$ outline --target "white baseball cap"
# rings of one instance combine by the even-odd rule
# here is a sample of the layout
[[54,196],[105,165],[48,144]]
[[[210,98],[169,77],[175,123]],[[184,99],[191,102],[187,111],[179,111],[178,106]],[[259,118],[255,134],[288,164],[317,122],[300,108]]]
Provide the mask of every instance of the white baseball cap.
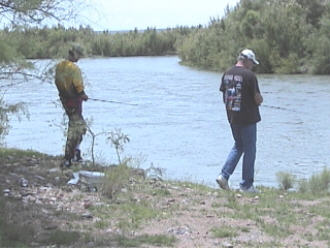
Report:
[[252,50],[248,49],[243,49],[245,50],[241,51],[240,56],[241,58],[241,56],[245,58],[253,61],[253,63],[258,65],[260,63],[256,60],[255,55],[255,54]]

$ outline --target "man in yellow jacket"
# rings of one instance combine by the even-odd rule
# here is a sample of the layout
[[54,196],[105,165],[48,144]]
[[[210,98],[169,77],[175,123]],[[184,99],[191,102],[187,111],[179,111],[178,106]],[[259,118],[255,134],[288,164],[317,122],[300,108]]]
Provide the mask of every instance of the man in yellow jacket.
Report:
[[73,45],[69,51],[68,55],[68,59],[57,64],[55,74],[55,81],[63,107],[69,119],[68,128],[67,139],[66,143],[64,161],[61,167],[70,168],[73,159],[77,161],[82,160],[79,146],[82,140],[83,135],[87,132],[86,123],[82,115],[82,101],[87,101],[89,97],[85,94],[83,81],[80,69],[75,63],[83,56],[83,51],[81,47],[77,45]]

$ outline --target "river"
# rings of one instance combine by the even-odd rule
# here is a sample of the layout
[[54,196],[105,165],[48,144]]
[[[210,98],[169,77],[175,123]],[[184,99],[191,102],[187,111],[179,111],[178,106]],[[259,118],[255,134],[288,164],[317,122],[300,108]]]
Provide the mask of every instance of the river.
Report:
[[[94,133],[98,133],[119,129],[130,137],[130,142],[124,145],[123,157],[131,156],[137,165],[143,168],[158,167],[163,169],[165,178],[198,182],[213,186],[233,143],[223,104],[218,90],[221,77],[221,73],[201,71],[180,65],[178,56],[160,57],[98,58],[80,60],[78,64],[84,73],[87,94],[92,98],[138,104],[135,106],[93,101],[84,102],[84,117],[91,122],[90,126]],[[330,133],[329,129],[330,119],[329,110],[330,80],[329,76],[293,75],[258,75],[259,84],[264,97],[264,102],[261,108],[262,121],[258,125],[257,153],[255,175],[255,185],[277,186],[276,173],[282,171],[291,173],[300,178],[306,178],[330,166]],[[65,139],[61,125],[63,118],[63,111],[58,100],[56,87],[52,84],[33,81],[25,84],[9,88],[5,94],[5,100],[9,103],[24,101],[29,109],[30,117],[19,120],[13,116],[10,123],[12,127],[6,139],[6,146],[34,150],[55,155],[62,155]],[[95,154],[98,162],[117,163],[114,147],[107,143],[104,134],[96,137]],[[91,137],[87,135],[82,144],[84,159],[91,159]],[[230,180],[232,187],[237,187],[241,177],[241,161]]]

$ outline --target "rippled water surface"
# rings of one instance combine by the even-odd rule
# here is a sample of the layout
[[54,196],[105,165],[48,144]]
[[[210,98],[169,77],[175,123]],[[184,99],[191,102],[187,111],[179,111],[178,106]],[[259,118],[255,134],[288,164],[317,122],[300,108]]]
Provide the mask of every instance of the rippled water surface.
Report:
[[[215,186],[214,180],[219,172],[233,143],[221,98],[218,90],[221,74],[196,70],[179,65],[179,58],[172,57],[146,57],[91,59],[84,59],[78,63],[84,73],[87,94],[93,98],[119,101],[138,104],[137,106],[91,101],[84,103],[84,117],[92,121],[91,128],[96,133],[118,129],[129,136],[131,141],[125,145],[125,151],[123,155],[138,158],[143,168],[147,168],[151,165],[165,169],[166,178],[203,182],[209,185]],[[330,98],[330,78],[325,76],[286,75],[258,75],[260,87],[264,97],[264,103],[261,109],[262,120],[258,125],[257,157],[256,164],[256,185],[277,186],[276,173],[280,171],[290,172],[302,179],[320,171],[326,166],[330,167],[329,159],[330,151]],[[12,128],[9,135],[6,139],[8,147],[29,148],[56,155],[62,154],[65,140],[61,126],[63,111],[59,104],[55,85],[37,82],[30,82],[18,87],[12,87],[5,94],[6,101],[12,103],[19,101],[26,101],[30,114],[30,120],[24,118],[20,121],[13,117],[11,121]],[[114,149],[105,140],[105,136],[100,135],[96,139],[95,154],[98,160],[110,163],[117,161]],[[90,158],[91,137],[86,137],[82,145],[85,158]],[[237,186],[241,176],[241,162],[230,180],[233,187]]]

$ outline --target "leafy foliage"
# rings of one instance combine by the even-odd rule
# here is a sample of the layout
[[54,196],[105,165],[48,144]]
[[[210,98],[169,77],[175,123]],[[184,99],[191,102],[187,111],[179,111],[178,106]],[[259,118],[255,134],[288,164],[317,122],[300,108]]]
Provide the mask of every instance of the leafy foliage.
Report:
[[17,0],[0,0],[0,24],[4,27],[0,32],[0,107],[0,139],[8,133],[9,123],[9,115],[23,110],[22,103],[10,105],[3,100],[3,96],[6,89],[12,85],[27,81],[33,78],[43,79],[48,75],[48,71],[40,72],[38,68],[34,69],[33,63],[26,61],[26,53],[31,53],[38,52],[37,46],[36,48],[32,39],[25,39],[25,37],[17,35],[16,33],[26,29],[30,26],[39,25],[47,20],[63,21],[72,18],[73,10],[73,4],[77,7],[80,1],[68,0],[31,0],[27,1]]
[[24,113],[27,115],[26,109],[25,109],[23,104],[21,103],[19,103],[12,105],[5,104],[1,97],[0,100],[0,145],[2,142],[2,140],[4,136],[8,133],[9,125],[9,114],[16,113]]
[[143,31],[133,30],[135,31],[114,33],[108,31],[98,32],[92,30],[89,26],[85,27],[81,26],[78,29],[74,28],[66,28],[60,24],[51,28],[45,27],[41,28],[35,27],[23,27],[19,26],[12,30],[6,30],[0,31],[0,35],[6,36],[8,40],[15,41],[11,46],[16,47],[17,55],[25,58],[34,59],[38,59],[60,57],[62,58],[67,56],[68,45],[72,42],[80,43],[84,48],[88,56],[103,56],[108,57],[131,56],[156,56],[176,53],[177,47],[182,41],[184,37],[187,33],[192,32],[193,28],[181,27],[173,29],[159,30],[149,28]]
[[317,0],[313,1],[301,0],[283,0],[279,1],[271,0],[245,0],[239,2],[233,10],[227,9],[226,15],[221,19],[212,19],[208,27],[191,33],[179,48],[179,54],[184,64],[193,65],[202,68],[206,68],[214,70],[225,70],[233,64],[239,51],[247,47],[256,51],[257,56],[261,63],[257,68],[258,72],[269,73],[304,73],[329,74],[330,25],[330,1]]
[[14,25],[21,24],[38,24],[42,23],[46,19],[55,19],[58,21],[69,18],[71,18],[73,13],[71,8],[68,7],[73,4],[73,0],[64,0],[66,1],[58,0],[31,0],[27,1],[15,0],[0,0],[0,11],[1,17],[0,21],[6,20],[7,21]]
[[280,188],[284,190],[289,190],[287,189],[293,188],[296,181],[296,177],[291,174],[286,172],[280,172],[276,174],[277,178],[278,179]]

